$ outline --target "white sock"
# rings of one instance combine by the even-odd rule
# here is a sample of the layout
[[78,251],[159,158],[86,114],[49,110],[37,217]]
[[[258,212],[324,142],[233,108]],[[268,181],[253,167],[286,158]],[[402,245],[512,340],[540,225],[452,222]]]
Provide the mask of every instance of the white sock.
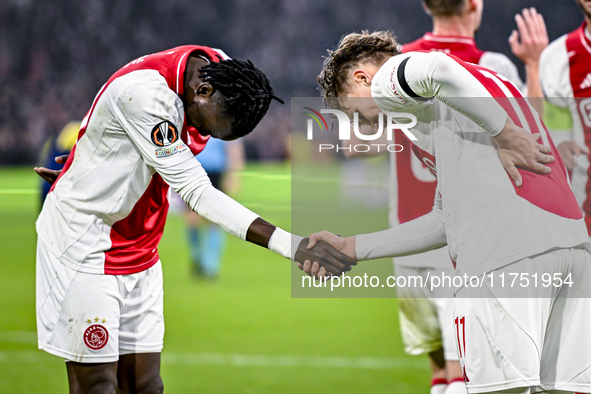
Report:
[[430,394],[444,394],[445,391],[447,386],[447,381],[444,379],[433,379],[432,382],[430,390]]
[[449,383],[446,388],[444,392],[444,394],[466,394],[467,392],[465,384],[463,380],[456,379]]

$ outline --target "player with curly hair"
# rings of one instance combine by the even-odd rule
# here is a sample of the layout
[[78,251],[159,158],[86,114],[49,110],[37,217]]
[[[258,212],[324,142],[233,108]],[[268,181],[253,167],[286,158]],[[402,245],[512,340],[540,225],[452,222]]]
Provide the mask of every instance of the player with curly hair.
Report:
[[[427,251],[446,245],[457,274],[483,278],[485,271],[497,275],[522,272],[524,276],[564,269],[564,275],[579,279],[575,288],[565,285],[544,293],[532,288],[519,292],[488,284],[481,293],[465,285],[458,288],[453,322],[457,337],[457,350],[468,393],[500,392],[523,393],[560,390],[584,392],[591,390],[590,357],[563,357],[567,354],[588,354],[591,350],[591,340],[587,340],[585,318],[591,310],[588,298],[591,281],[589,245],[582,215],[569,185],[566,170],[538,114],[512,83],[495,72],[441,52],[420,52],[398,53],[395,37],[388,31],[345,35],[335,51],[330,51],[319,79],[327,105],[358,117],[359,123],[374,126],[396,119],[396,113],[412,114],[417,121],[411,130],[416,138],[412,150],[422,162],[429,163],[438,180],[433,207],[428,214],[381,232],[341,238],[326,232],[312,235],[310,239],[328,241],[340,250],[360,260],[404,256]],[[519,145],[527,147],[529,159],[507,159],[506,154]],[[529,167],[546,175],[514,167]],[[552,153],[557,159],[553,162],[544,153]],[[300,267],[312,273],[317,269],[313,267]],[[543,167],[547,162],[552,171]],[[516,293],[522,298],[511,298]]]

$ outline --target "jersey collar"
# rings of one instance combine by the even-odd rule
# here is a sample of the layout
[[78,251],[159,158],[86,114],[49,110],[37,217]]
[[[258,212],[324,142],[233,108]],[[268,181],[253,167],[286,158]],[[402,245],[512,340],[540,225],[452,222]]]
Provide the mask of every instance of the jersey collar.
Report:
[[427,32],[424,36],[425,40],[438,42],[449,43],[460,43],[475,46],[475,41],[473,38],[457,36],[434,35],[433,33]]

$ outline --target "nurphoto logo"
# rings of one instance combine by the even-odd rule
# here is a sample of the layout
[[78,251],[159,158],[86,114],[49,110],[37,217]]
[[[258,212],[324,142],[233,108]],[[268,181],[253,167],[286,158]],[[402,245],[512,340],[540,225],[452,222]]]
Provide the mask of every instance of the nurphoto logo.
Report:
[[[317,111],[309,107],[301,107],[308,111],[302,112],[310,117],[307,121],[307,140],[313,140],[314,134],[314,123],[317,124],[320,131],[324,130],[328,131],[328,124],[322,114],[329,114],[338,120],[338,139],[341,141],[347,141],[351,140],[351,129],[358,140],[368,141],[368,143],[347,144],[347,146],[343,146],[331,144],[319,144],[319,152],[330,150],[338,151],[345,150],[359,152],[367,152],[374,149],[378,152],[388,151],[389,152],[399,152],[403,150],[403,146],[399,144],[394,144],[394,130],[399,128],[412,142],[418,139],[408,130],[417,124],[417,119],[415,115],[408,113],[404,113],[390,112],[380,113],[377,129],[373,129],[374,134],[364,134],[360,132],[359,121],[359,112],[354,112],[352,121],[345,112],[335,109],[321,109]],[[379,140],[386,132],[386,140],[390,143],[369,143],[371,141]],[[393,121],[400,122],[406,120],[410,120],[409,122],[401,123],[396,123]]]

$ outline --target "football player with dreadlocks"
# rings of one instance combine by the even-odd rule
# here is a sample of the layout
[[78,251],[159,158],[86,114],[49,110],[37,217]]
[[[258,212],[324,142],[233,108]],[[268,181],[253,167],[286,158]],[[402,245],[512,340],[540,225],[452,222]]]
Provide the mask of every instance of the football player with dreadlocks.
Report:
[[41,167],[35,170],[53,184],[37,222],[38,241],[37,258],[37,319],[39,348],[65,359],[71,393],[163,392],[163,385],[159,370],[164,331],[162,273],[157,247],[162,235],[168,207],[168,191],[173,188],[194,211],[234,235],[310,266],[312,260],[323,265],[319,277],[349,270],[354,261],[325,243],[307,250],[307,241],[270,224],[213,187],[205,172],[194,156],[202,150],[210,137],[231,141],[250,133],[266,113],[272,100],[282,101],[276,97],[267,77],[249,61],[228,58],[222,51],[200,46],[184,46],[136,59],[115,73],[100,90],[82,124],[76,144],[60,174]]

